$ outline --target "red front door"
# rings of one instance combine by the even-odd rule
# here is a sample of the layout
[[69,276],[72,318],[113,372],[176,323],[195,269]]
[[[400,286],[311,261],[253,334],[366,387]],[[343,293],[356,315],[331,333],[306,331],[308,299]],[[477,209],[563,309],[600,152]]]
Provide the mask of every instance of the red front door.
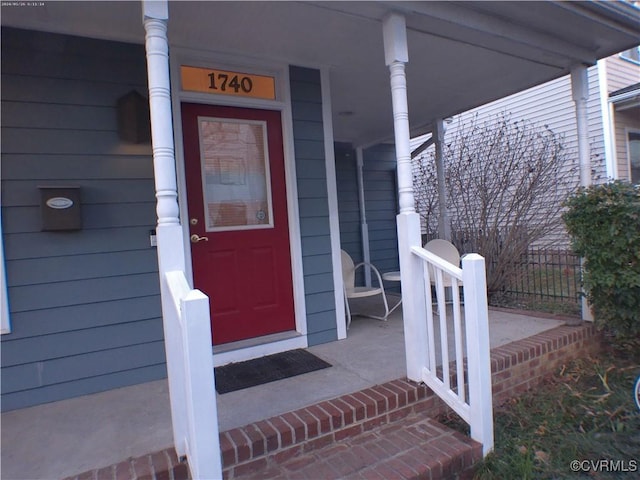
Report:
[[276,111],[202,105],[183,103],[182,115],[186,177],[194,284],[210,297],[213,344],[221,344],[295,329],[292,280],[288,226],[281,115]]

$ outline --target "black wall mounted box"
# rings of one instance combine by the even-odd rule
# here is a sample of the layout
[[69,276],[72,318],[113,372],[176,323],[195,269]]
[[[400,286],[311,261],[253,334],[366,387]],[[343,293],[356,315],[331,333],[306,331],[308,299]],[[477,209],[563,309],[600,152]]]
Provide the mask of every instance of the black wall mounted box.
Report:
[[82,227],[80,187],[76,186],[40,186],[41,204],[42,231],[65,231],[80,230]]

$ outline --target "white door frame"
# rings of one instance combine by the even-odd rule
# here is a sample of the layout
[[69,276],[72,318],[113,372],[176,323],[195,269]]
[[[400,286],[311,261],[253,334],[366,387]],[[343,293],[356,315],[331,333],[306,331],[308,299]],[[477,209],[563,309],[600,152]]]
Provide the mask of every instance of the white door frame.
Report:
[[0,214],[0,334],[4,334],[11,333],[10,310],[9,311],[8,294],[6,268],[4,252],[4,239],[2,229],[1,212]]
[[[287,190],[287,204],[296,332],[299,336],[263,344],[249,346],[214,354],[214,361],[216,365],[253,358],[294,348],[304,348],[308,346],[307,337],[307,321],[305,301],[304,282],[295,159],[293,139],[293,128],[289,87],[289,74],[288,65],[271,62],[267,63],[253,59],[241,59],[237,56],[183,49],[175,47],[171,49],[171,77],[176,166],[178,185],[178,198],[182,223],[185,250],[186,276],[193,287],[193,276],[189,232],[183,137],[182,133],[181,102],[188,102],[210,105],[232,106],[280,111],[282,120],[283,147],[285,166],[285,178]],[[183,91],[181,87],[180,70],[181,65],[229,70],[272,76],[276,78],[276,100],[267,100]]]

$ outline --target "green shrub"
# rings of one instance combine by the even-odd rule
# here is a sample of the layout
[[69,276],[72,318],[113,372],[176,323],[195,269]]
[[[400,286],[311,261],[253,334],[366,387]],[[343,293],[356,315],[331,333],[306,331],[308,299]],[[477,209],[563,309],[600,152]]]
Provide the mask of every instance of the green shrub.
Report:
[[568,209],[563,217],[572,240],[572,245],[575,252],[584,258],[584,266],[583,285],[586,297],[592,306],[596,323],[599,327],[603,327],[620,340],[637,339],[640,334],[640,190],[625,182],[615,181],[607,184],[582,188],[565,202]]

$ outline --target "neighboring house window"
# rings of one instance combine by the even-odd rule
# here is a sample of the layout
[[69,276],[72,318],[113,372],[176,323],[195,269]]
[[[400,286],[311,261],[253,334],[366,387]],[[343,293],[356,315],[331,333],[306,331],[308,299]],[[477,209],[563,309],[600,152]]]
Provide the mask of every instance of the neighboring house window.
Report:
[[640,184],[640,132],[628,132],[628,150],[630,166],[631,182],[636,185]]
[[635,63],[640,64],[640,46],[638,46],[620,53],[620,56],[624,59],[628,60]]

